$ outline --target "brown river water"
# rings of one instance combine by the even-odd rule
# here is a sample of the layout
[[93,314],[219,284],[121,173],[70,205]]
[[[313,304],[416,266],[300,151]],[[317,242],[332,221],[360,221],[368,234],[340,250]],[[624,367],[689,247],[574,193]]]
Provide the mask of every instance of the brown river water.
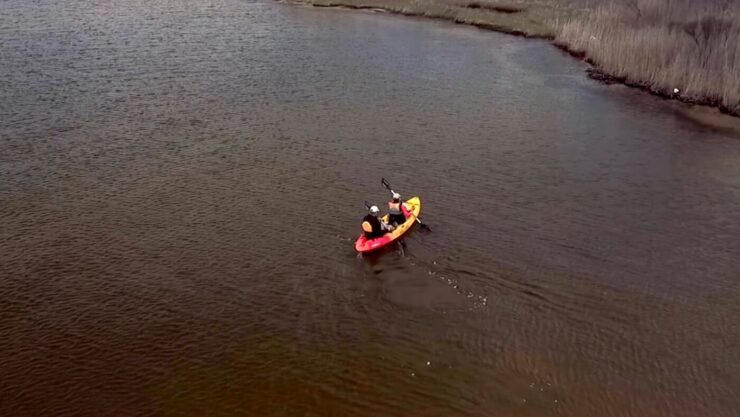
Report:
[[[584,76],[584,65],[545,43],[448,24],[368,13],[324,10],[245,0],[3,0],[0,7],[0,416],[547,416],[734,417],[740,407],[740,137],[683,118],[675,106],[634,90],[600,85]],[[365,199],[381,203],[389,196],[379,182],[383,175],[406,196],[420,194],[431,233],[415,227],[401,245],[373,257],[358,258],[353,248]]]

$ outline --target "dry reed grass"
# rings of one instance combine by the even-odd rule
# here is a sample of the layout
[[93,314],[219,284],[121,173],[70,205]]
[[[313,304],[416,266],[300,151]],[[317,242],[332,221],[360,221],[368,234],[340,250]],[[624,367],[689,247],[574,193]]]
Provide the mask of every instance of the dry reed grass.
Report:
[[356,8],[373,8],[401,14],[443,19],[513,34],[554,39],[558,45],[584,57],[595,66],[597,75],[647,89],[658,94],[683,100],[717,106],[730,113],[740,116],[740,0],[420,0],[302,0],[318,6],[340,6]]
[[732,0],[633,0],[609,3],[561,25],[556,41],[573,51],[582,53],[602,72],[619,80],[646,88],[660,94],[670,96],[675,95],[684,100],[716,105],[731,113],[740,114],[740,2]]
[[481,0],[305,0],[314,6],[331,7],[345,7],[361,9],[379,9],[399,14],[449,20],[461,24],[467,24],[487,29],[524,36],[551,39],[555,38],[555,25],[546,23],[546,16],[553,16],[554,12],[543,13],[542,7],[529,8],[526,3],[511,1]]

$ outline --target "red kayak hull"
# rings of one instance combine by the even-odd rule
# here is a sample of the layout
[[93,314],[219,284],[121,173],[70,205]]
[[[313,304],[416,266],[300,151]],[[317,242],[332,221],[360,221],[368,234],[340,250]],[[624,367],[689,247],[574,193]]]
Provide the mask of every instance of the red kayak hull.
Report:
[[[414,224],[421,210],[421,203],[419,197],[413,197],[405,202],[402,209],[407,221],[400,225],[392,232],[380,237],[372,239],[367,239],[363,234],[355,241],[355,249],[361,253],[365,253],[380,249],[388,245],[402,237]],[[387,220],[387,216],[383,219]]]

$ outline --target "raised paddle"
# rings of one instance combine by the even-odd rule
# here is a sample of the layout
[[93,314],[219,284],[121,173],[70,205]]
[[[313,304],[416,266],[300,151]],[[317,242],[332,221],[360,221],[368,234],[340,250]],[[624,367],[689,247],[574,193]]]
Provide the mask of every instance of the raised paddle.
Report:
[[[385,178],[382,178],[381,181],[384,187],[389,190],[392,194],[395,193],[391,186]],[[417,216],[414,216],[415,220],[419,223],[421,227],[431,232],[431,228],[420,220]],[[413,212],[411,215],[413,216]]]

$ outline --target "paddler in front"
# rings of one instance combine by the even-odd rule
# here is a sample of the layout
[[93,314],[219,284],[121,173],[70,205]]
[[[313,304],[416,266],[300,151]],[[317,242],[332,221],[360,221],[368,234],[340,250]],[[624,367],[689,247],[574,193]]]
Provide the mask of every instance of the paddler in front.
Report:
[[393,230],[393,227],[385,223],[380,216],[380,209],[374,205],[369,208],[369,213],[363,218],[362,227],[364,234],[367,239],[373,239],[382,236],[388,232]]
[[396,226],[405,222],[406,218],[403,212],[402,205],[404,204],[401,200],[401,196],[399,193],[393,192],[391,201],[388,202],[389,214],[389,223]]

